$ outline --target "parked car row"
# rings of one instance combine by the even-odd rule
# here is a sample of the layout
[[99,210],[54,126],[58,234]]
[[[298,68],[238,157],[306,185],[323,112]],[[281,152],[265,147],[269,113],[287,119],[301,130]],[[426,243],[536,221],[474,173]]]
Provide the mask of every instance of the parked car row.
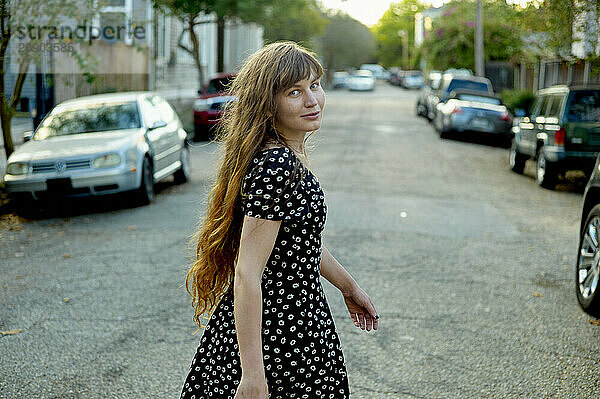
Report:
[[527,159],[535,161],[535,179],[540,186],[551,189],[571,170],[583,171],[589,178],[584,193],[579,232],[579,242],[574,279],[578,303],[586,313],[600,318],[600,118],[600,87],[590,86],[555,86],[537,91],[530,110],[517,110],[515,122],[498,97],[492,94],[491,87],[485,79],[469,77],[456,77],[446,73],[436,89],[436,80],[431,79],[417,101],[415,113],[432,121],[440,136],[453,132],[472,131],[506,135],[510,140],[508,163],[512,171],[523,174]]
[[24,138],[26,142],[15,150],[7,160],[7,166],[4,178],[7,190],[17,207],[30,207],[39,201],[57,198],[92,196],[122,193],[132,194],[136,202],[143,205],[153,201],[155,183],[173,175],[176,184],[186,183],[190,177],[190,158],[187,135],[178,116],[165,99],[151,92],[129,92],[88,96],[66,101],[56,106],[42,121],[35,131],[25,133]]
[[579,234],[579,242],[575,272],[575,286],[578,303],[585,312],[596,317],[600,317],[600,297],[598,286],[600,275],[600,107],[600,86],[555,86],[537,91],[532,106],[513,127],[514,134],[509,153],[509,166],[515,173],[523,173],[526,161],[530,159],[535,161],[535,179],[540,186],[551,189],[571,170],[583,171],[589,179],[584,192]]
[[350,73],[343,71],[334,72],[332,79],[332,84],[333,88],[345,88],[352,91],[373,91],[376,86],[376,78],[371,70],[358,69]]

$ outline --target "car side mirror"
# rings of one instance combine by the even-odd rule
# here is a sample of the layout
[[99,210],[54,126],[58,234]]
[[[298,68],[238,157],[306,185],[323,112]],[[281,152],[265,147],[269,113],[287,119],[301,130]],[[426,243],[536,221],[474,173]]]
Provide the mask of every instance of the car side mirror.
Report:
[[32,139],[34,132],[35,131],[31,130],[23,133],[23,138],[24,142],[30,141]]
[[167,123],[165,121],[159,120],[161,121],[155,121],[151,127],[150,126],[150,130],[152,130],[165,127],[167,126]]
[[200,97],[202,95],[203,91],[204,90],[200,89],[198,91],[197,89],[197,93]]

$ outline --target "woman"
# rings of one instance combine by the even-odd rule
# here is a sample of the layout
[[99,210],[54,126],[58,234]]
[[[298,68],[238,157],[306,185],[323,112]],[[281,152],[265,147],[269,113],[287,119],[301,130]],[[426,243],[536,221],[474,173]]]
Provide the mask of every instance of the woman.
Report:
[[195,260],[186,280],[188,292],[192,295],[196,322],[201,326],[202,316],[207,310],[212,312],[183,387],[181,398],[232,398],[236,399],[297,398],[349,398],[349,391],[346,370],[340,343],[320,280],[320,274],[341,290],[354,324],[364,330],[377,329],[379,317],[369,297],[321,243],[326,214],[324,195],[316,178],[306,165],[304,143],[308,133],[319,129],[325,97],[320,82],[322,67],[312,54],[294,43],[285,42],[267,45],[249,58],[229,89],[238,100],[229,106],[220,135],[223,151],[217,179],[209,195],[207,212],[203,224],[194,238],[198,242]]

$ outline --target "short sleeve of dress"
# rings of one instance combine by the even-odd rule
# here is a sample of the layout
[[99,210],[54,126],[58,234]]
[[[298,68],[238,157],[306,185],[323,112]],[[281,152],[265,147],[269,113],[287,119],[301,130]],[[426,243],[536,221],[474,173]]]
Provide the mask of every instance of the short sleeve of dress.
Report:
[[252,217],[277,221],[298,219],[304,216],[308,208],[301,187],[301,171],[299,166],[294,175],[294,157],[288,149],[272,149],[254,158],[243,181],[242,190],[242,205],[244,214]]

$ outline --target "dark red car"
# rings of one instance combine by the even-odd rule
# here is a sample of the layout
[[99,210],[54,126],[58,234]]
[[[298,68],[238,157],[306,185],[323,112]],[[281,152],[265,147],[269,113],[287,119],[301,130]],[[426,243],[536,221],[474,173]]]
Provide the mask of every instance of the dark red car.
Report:
[[194,141],[207,140],[214,136],[214,127],[223,114],[224,106],[230,101],[235,100],[235,97],[229,96],[225,92],[231,81],[235,78],[235,74],[229,73],[223,73],[212,77],[202,90],[199,90],[199,96],[195,101],[193,106],[194,118],[194,129],[195,127]]

